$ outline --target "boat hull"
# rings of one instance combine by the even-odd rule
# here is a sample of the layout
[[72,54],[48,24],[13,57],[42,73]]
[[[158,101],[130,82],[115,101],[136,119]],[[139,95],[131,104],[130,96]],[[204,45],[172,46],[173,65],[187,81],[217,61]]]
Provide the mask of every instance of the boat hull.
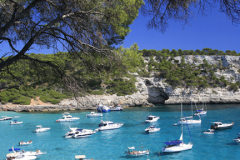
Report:
[[55,121],[57,122],[68,122],[77,121],[81,118],[73,118],[71,119],[59,119]]
[[104,115],[100,114],[89,114],[85,117],[91,118],[92,117],[102,117]]
[[50,128],[43,128],[45,129],[37,130],[37,129],[33,132],[39,133],[40,132],[44,132],[50,130]]
[[240,139],[238,138],[232,140],[235,140],[233,141],[240,143]]
[[110,112],[110,109],[102,109],[104,110],[98,109],[98,112],[102,112],[105,113]]
[[145,150],[147,151],[136,151],[128,152],[127,151],[126,156],[131,156],[135,157],[138,156],[149,155],[149,150]]
[[192,149],[193,144],[189,143],[190,144],[182,144],[175,146],[170,147],[166,147],[166,146],[162,148],[162,151],[168,153],[178,152]]
[[160,128],[156,128],[153,130],[145,129],[146,133],[151,133],[160,131]]
[[12,122],[11,120],[10,125],[16,125],[24,123],[22,122]]
[[221,130],[228,129],[232,128],[232,127],[234,123],[230,123],[232,124],[225,124],[216,126],[212,125],[211,128],[212,129],[217,130]]
[[178,124],[201,124],[201,120],[187,120],[185,121],[179,121]]
[[118,124],[114,126],[106,126],[100,127],[96,130],[99,131],[110,130],[117,129],[123,126],[123,124]]
[[32,144],[32,142],[19,142],[19,145],[28,145]]

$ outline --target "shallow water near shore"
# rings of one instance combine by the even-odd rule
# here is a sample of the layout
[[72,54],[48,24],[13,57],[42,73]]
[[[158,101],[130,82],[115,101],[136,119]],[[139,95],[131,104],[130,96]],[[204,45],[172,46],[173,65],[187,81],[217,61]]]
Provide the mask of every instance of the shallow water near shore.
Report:
[[[191,134],[191,139],[194,144],[192,150],[185,151],[171,154],[160,153],[160,158],[158,153],[164,145],[164,142],[179,139],[181,134],[181,126],[173,126],[172,124],[177,122],[181,115],[180,109],[180,105],[163,105],[153,108],[132,107],[124,109],[124,111],[104,113],[103,118],[86,118],[86,114],[90,113],[90,111],[69,112],[75,117],[80,117],[80,120],[75,122],[62,122],[60,123],[54,122],[62,116],[61,112],[46,113],[38,112],[31,113],[21,112],[22,113],[1,111],[0,116],[20,116],[17,121],[24,121],[19,125],[10,125],[10,121],[0,121],[0,135],[1,139],[0,148],[0,160],[6,159],[6,155],[11,147],[20,148],[26,151],[32,151],[39,149],[47,154],[40,156],[38,160],[73,160],[76,155],[86,155],[88,159],[101,160],[135,159],[144,160],[172,159],[197,160],[208,159],[215,160],[236,159],[240,159],[240,144],[232,140],[237,137],[237,133],[240,133],[240,104],[207,104],[208,111],[206,116],[202,116],[202,124],[198,125],[189,125],[189,129]],[[109,120],[118,123],[124,123],[124,126],[118,129],[98,132],[90,137],[79,139],[64,139],[65,133],[69,131],[69,127],[76,127],[86,129],[96,129],[101,120]],[[220,121],[224,123],[229,123],[234,122],[234,128],[215,132],[212,136],[202,133],[210,128],[211,122]],[[150,149],[150,154],[145,156],[129,158],[124,153],[128,147],[135,146],[137,150],[141,150],[141,145],[146,146],[142,149]],[[147,134],[143,130],[151,125],[162,128],[159,132]],[[51,128],[51,130],[43,133],[34,133],[36,125],[40,125]],[[149,115],[160,116],[160,120],[153,123],[145,123],[145,118]],[[183,105],[184,109],[184,116],[190,116],[192,113],[190,105]],[[186,124],[184,127],[184,142],[188,143],[190,138]],[[18,146],[18,142],[32,140],[33,144],[26,146]],[[198,104],[199,109],[202,105]],[[196,110],[193,104],[194,111]],[[194,118],[197,119],[196,115]]]

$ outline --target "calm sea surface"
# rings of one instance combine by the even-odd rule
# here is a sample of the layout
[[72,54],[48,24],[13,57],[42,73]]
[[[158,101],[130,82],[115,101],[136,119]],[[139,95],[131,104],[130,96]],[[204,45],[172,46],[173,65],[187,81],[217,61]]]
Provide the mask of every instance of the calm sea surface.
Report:
[[[128,108],[121,112],[114,112],[104,113],[103,118],[86,118],[86,115],[91,111],[71,112],[71,116],[80,117],[80,120],[75,122],[62,122],[60,123],[54,122],[62,116],[62,112],[44,113],[32,113],[0,112],[0,116],[21,116],[17,119],[24,124],[16,125],[9,125],[10,121],[0,121],[0,135],[1,139],[0,148],[0,160],[5,160],[9,149],[13,146],[28,151],[39,149],[47,154],[40,156],[38,160],[74,160],[75,155],[86,155],[87,158],[92,158],[95,160],[125,160],[129,159],[150,160],[168,159],[175,160],[199,160],[208,159],[215,160],[240,159],[240,145],[232,140],[238,136],[235,134],[240,133],[240,104],[215,104],[213,105],[207,104],[208,111],[206,116],[202,116],[202,124],[198,125],[189,125],[192,141],[194,145],[192,150],[185,151],[171,154],[165,154],[161,152],[159,157],[158,153],[165,144],[162,142],[179,139],[181,134],[181,126],[173,126],[172,124],[177,122],[181,115],[180,109],[180,105],[166,105],[153,108],[139,108],[141,107]],[[80,139],[64,139],[65,133],[69,131],[69,126],[93,130],[97,128],[101,120],[109,120],[118,123],[124,123],[123,127],[119,129],[99,132],[89,137]],[[218,121],[225,123],[235,123],[232,129],[216,131],[214,135],[207,135],[202,133],[210,128],[211,122]],[[141,151],[141,143],[145,149],[150,149],[150,154],[148,155],[135,158],[127,158],[124,153],[127,149],[127,147],[134,146]],[[149,115],[160,116],[160,120],[151,124],[162,129],[159,132],[147,134],[143,130],[151,125],[145,122],[145,118]],[[51,127],[51,130],[43,133],[34,133],[37,124],[46,127]],[[184,126],[184,142],[187,143],[191,140],[188,131],[187,126]],[[184,115],[189,117],[192,113],[190,105],[184,105]],[[33,144],[26,146],[18,146],[18,142],[32,140]]]

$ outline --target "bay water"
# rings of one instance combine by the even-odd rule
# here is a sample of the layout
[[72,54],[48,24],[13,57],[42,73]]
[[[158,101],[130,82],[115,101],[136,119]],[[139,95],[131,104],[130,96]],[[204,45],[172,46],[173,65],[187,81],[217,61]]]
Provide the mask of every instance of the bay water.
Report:
[[[24,121],[19,125],[10,125],[10,121],[0,121],[0,135],[1,139],[0,148],[0,160],[4,160],[12,147],[19,148],[26,151],[34,151],[39,148],[42,152],[47,152],[47,154],[40,156],[38,160],[74,160],[75,155],[86,155],[87,158],[97,160],[125,160],[129,159],[148,160],[170,159],[173,160],[197,160],[208,159],[215,160],[240,159],[240,144],[232,140],[240,133],[240,104],[207,104],[207,116],[201,116],[202,123],[195,125],[183,125],[184,138],[185,144],[192,140],[193,146],[192,150],[168,154],[160,152],[164,144],[163,142],[179,139],[182,131],[180,126],[173,126],[172,124],[177,122],[181,115],[181,109],[180,105],[161,105],[157,107],[151,108],[134,107],[126,108],[122,111],[113,111],[108,113],[104,113],[103,117],[85,118],[91,111],[83,111],[69,112],[74,117],[80,117],[80,120],[75,122],[54,122],[61,117],[63,112],[50,112],[46,113],[40,112],[19,112],[21,113],[1,111],[0,116],[20,116],[17,121]],[[87,138],[75,139],[64,139],[65,133],[69,131],[69,127],[76,127],[84,129],[91,129],[93,130],[97,128],[101,120],[107,121],[111,121],[115,123],[124,123],[123,127],[114,130],[100,131]],[[212,124],[211,122],[220,121],[224,123],[229,123],[234,122],[233,128],[219,131],[212,135],[202,133],[208,130]],[[142,150],[142,144],[144,150],[149,149],[151,154],[138,157],[127,157],[124,153],[128,147],[135,146],[136,150]],[[41,125],[44,127],[51,127],[50,131],[39,133],[33,133],[37,125]],[[146,123],[145,120],[148,115],[160,116],[159,121],[152,123]],[[183,112],[184,116],[192,116],[191,105],[183,105]],[[144,130],[151,125],[162,129],[158,132],[147,134]],[[21,141],[26,142],[32,140],[32,144],[28,146],[20,146],[17,144]],[[199,119],[195,115],[193,119]],[[197,108],[201,108],[200,103]],[[188,127],[190,131],[189,136]]]

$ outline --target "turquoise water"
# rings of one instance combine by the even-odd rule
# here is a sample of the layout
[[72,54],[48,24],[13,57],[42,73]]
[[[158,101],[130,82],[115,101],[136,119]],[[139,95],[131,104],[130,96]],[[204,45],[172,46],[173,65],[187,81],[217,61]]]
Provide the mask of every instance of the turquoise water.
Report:
[[[76,155],[86,155],[87,158],[92,158],[95,160],[106,160],[131,159],[148,160],[169,159],[173,160],[177,159],[192,160],[209,159],[213,160],[240,159],[240,145],[232,140],[238,136],[235,134],[240,133],[240,104],[208,105],[208,111],[207,116],[202,117],[202,125],[189,125],[194,149],[172,154],[165,154],[161,152],[159,158],[158,153],[164,145],[163,142],[171,140],[179,139],[181,134],[181,126],[172,126],[172,124],[177,122],[181,115],[180,109],[180,105],[167,105],[154,108],[145,108],[137,107],[125,109],[121,112],[116,112],[104,113],[103,118],[86,118],[86,115],[91,111],[71,112],[72,116],[82,118],[78,121],[74,122],[62,122],[60,123],[54,122],[62,116],[62,112],[46,113],[32,113],[0,112],[0,116],[21,116],[17,119],[24,124],[16,125],[9,125],[10,121],[0,121],[0,135],[1,139],[0,148],[0,160],[5,160],[9,149],[13,146],[28,151],[39,149],[47,154],[39,157],[38,160],[73,160]],[[79,139],[64,139],[65,133],[69,131],[69,127],[77,127],[87,129],[96,129],[101,120],[109,120],[118,123],[124,123],[123,127],[119,129],[98,132],[90,137]],[[216,131],[214,135],[207,135],[202,133],[210,128],[211,122],[218,121],[225,123],[235,122],[232,129]],[[135,158],[127,158],[124,153],[127,149],[127,147],[134,146],[141,151],[141,144],[145,145],[144,149],[150,149],[150,154],[148,155]],[[149,114],[162,117],[156,122],[150,123],[161,128],[160,132],[147,134],[143,131],[151,124],[144,122],[145,119]],[[34,133],[37,124],[46,127],[51,127],[51,130],[43,133]],[[190,142],[187,126],[184,126],[184,143]],[[28,146],[18,146],[18,142],[22,141],[28,141],[31,139],[34,143]],[[187,116],[191,115],[190,106],[184,104],[184,115]]]

